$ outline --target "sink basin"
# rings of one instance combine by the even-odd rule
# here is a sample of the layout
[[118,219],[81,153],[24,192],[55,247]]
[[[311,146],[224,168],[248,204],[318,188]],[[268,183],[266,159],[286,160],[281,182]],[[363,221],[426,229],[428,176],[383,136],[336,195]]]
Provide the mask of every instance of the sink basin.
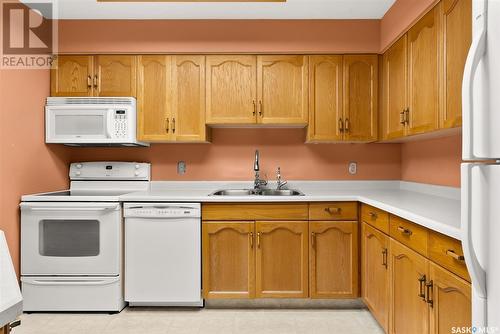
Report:
[[304,196],[304,194],[297,190],[281,189],[283,190],[271,189],[254,190],[252,189],[225,189],[223,190],[219,190],[214,192],[209,196],[250,196],[254,195],[265,196]]

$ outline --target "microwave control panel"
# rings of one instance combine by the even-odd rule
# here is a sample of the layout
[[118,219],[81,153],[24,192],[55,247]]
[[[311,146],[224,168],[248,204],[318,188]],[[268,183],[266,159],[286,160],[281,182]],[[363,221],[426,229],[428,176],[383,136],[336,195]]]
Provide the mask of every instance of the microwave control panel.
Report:
[[114,124],[115,132],[114,134],[116,138],[127,138],[128,136],[128,124],[127,111],[123,109],[116,109],[114,113]]

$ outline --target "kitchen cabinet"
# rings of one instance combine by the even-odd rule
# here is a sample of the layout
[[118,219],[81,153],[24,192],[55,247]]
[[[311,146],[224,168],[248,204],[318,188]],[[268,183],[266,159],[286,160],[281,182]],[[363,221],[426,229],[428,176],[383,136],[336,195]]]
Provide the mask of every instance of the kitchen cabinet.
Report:
[[108,97],[131,96],[136,97],[136,82],[137,56],[127,55],[99,55],[95,57],[95,74],[96,86],[94,86],[95,96]]
[[207,70],[206,81],[206,99],[207,103],[206,116],[206,120],[207,124],[218,124],[222,125],[227,124],[255,124],[257,111],[257,57],[249,55],[215,55],[206,57],[206,66]]
[[443,75],[443,106],[440,126],[443,128],[449,128],[461,126],[462,120],[461,112],[462,108],[462,81],[465,64],[472,38],[472,26],[471,22],[472,12],[472,0],[443,0],[442,4],[443,8]]
[[388,263],[389,237],[366,223],[363,222],[361,233],[361,282],[362,298],[375,318],[387,334],[388,331],[389,321],[389,309],[390,275],[388,268]]
[[203,271],[203,294],[205,299],[218,298],[253,298],[255,294],[255,258],[254,221],[227,222],[204,221],[202,225],[202,232],[203,236],[202,245]]
[[71,96],[75,97],[82,96],[93,96],[94,56],[64,55],[56,56],[51,72],[51,96]]
[[307,125],[308,117],[308,85],[309,81],[308,74],[308,57],[300,55],[265,55],[257,57],[257,65],[258,123],[265,124],[292,124]]
[[309,223],[310,241],[310,294],[311,298],[356,298],[358,295],[358,223],[355,221],[315,221]]
[[342,102],[343,78],[343,57],[340,55],[318,55],[309,57],[309,118],[307,140],[310,142],[333,141],[339,141],[343,139],[343,134],[340,129],[343,129],[343,106]]
[[256,298],[308,298],[308,225],[307,221],[256,221]]
[[343,86],[343,126],[341,129],[344,135],[344,140],[349,141],[364,141],[368,142],[377,140],[378,116],[378,55],[344,55],[343,69],[344,77]]
[[395,334],[421,334],[429,332],[429,308],[426,301],[425,290],[425,285],[428,279],[427,272],[427,259],[397,241],[391,240],[389,253],[390,287],[390,321],[389,325],[390,333]]

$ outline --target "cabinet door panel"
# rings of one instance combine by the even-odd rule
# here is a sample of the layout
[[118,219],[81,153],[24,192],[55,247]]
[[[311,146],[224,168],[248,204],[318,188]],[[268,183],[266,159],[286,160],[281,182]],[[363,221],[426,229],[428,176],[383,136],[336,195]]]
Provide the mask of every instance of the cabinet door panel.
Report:
[[356,298],[358,294],[358,226],[357,222],[310,222],[310,274],[311,298]]
[[344,72],[344,95],[343,99],[344,109],[344,124],[345,140],[352,141],[373,141],[377,140],[378,80],[378,55],[345,55],[343,68]]
[[255,292],[254,277],[255,279],[254,221],[248,221],[246,222],[203,222],[203,292],[204,298],[253,298]]
[[93,77],[93,69],[94,65],[92,56],[83,56],[63,55],[57,57],[51,71],[51,96],[70,96],[74,97],[83,96],[92,96],[93,92],[93,87],[92,83]]
[[446,128],[457,127],[461,125],[462,121],[462,82],[465,64],[472,37],[472,23],[470,18],[472,17],[472,0],[443,0],[443,36],[444,40],[443,45],[443,71],[444,75],[443,84],[443,97],[444,103],[441,122],[441,127]]
[[98,81],[97,96],[117,97],[126,96],[136,97],[136,79],[137,57],[128,55],[100,55],[96,57],[96,69]]
[[441,48],[440,41],[440,18],[441,2],[414,25],[408,32],[409,82],[409,125],[408,130],[409,134],[417,134],[436,130],[438,127],[440,100],[440,81],[441,77],[440,73],[439,56]]
[[172,109],[173,113],[172,118],[172,130],[177,141],[206,141],[205,112],[205,56],[199,56],[191,55],[189,56],[173,56],[172,77]]
[[298,222],[282,221],[280,222],[256,222],[257,243],[256,256],[256,297],[261,298],[303,298],[308,297],[308,221]]
[[361,241],[362,239],[361,258],[362,296],[364,301],[371,311],[374,316],[387,334],[389,323],[389,287],[390,279],[388,267],[388,259],[389,237],[378,231],[366,223],[362,223],[362,232]]
[[430,334],[438,334],[453,333],[452,328],[468,328],[472,326],[471,294],[471,285],[453,274],[435,264],[430,263],[430,279],[433,285],[432,294],[431,298],[433,303],[431,310],[430,325]]
[[258,122],[264,124],[301,124],[306,125],[308,117],[308,58],[305,56],[297,56],[268,55],[264,56],[258,56],[258,91],[259,99]]
[[[395,334],[425,334],[429,333],[429,309],[427,303],[423,297],[418,295],[423,291],[422,287],[428,277],[427,272],[428,261],[422,256],[396,241],[390,240],[389,266],[391,274],[390,282],[390,333]],[[423,283],[419,283],[419,279],[423,279]]]
[[223,55],[219,56],[207,56],[206,61],[207,75],[206,73],[207,104],[206,119],[208,124],[255,124],[256,120],[257,96],[257,68],[256,70],[257,61],[255,56],[237,55]]
[[383,139],[390,139],[402,137],[405,133],[405,125],[403,121],[404,112],[408,105],[407,100],[407,84],[408,80],[407,69],[407,35],[403,35],[383,56],[383,95],[382,99],[383,115]]
[[159,55],[144,55],[138,57],[138,81],[137,85],[138,89],[137,99],[138,117],[138,136],[139,140],[148,141],[167,141],[172,139],[170,108],[170,101],[168,92],[171,90],[171,83],[170,79],[171,71],[171,56]]
[[342,96],[342,74],[343,76],[342,66],[343,56],[309,56],[309,85],[310,89],[309,98],[309,113],[308,136],[308,141],[314,142],[319,141],[336,141],[342,139],[341,125],[343,115]]

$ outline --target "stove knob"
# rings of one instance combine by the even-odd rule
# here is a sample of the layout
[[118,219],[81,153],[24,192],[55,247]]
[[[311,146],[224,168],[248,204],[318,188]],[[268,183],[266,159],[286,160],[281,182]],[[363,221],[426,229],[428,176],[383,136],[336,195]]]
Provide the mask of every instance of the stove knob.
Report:
[[140,172],[139,171],[135,171],[134,175],[137,176],[141,175],[140,174]]
[[76,167],[77,169],[81,169],[83,167],[82,164],[77,164]]
[[138,165],[137,163],[135,166],[135,169],[139,169],[140,167],[139,163]]
[[77,171],[76,174],[78,176],[82,175],[81,174],[81,171]]

